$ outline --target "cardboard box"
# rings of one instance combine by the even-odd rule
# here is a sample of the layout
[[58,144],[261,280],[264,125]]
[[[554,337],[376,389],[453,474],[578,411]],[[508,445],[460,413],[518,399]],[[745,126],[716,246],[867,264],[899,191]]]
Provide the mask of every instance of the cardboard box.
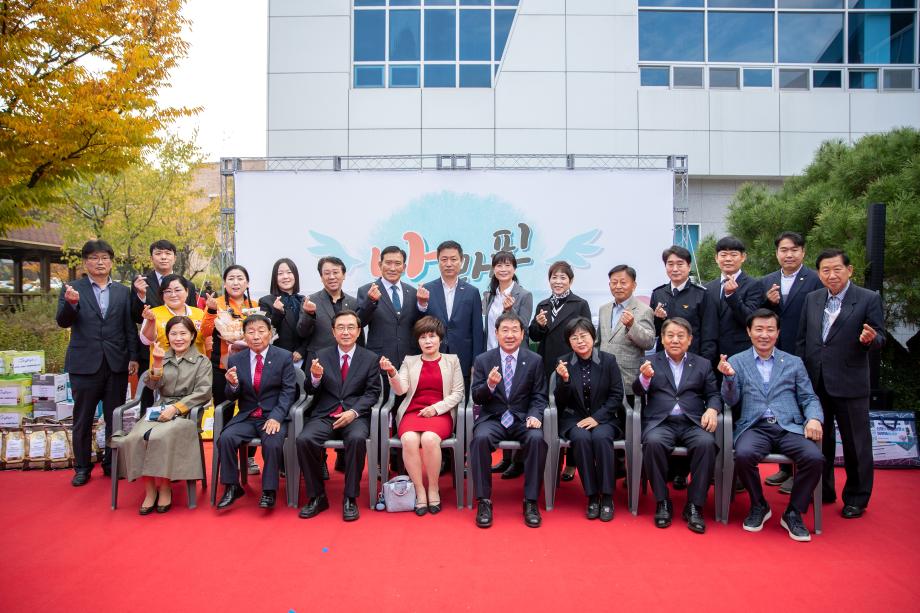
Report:
[[25,375],[6,377],[0,378],[0,411],[4,411],[6,407],[32,405],[32,396],[31,391],[32,385],[31,376]]
[[40,373],[44,372],[45,366],[45,357],[43,349],[35,351],[0,351],[0,375],[11,375]]
[[72,417],[73,413],[74,403],[65,401],[58,402],[42,400],[35,400],[33,403],[33,417],[36,419],[44,417],[53,419],[59,421]]
[[68,391],[69,377],[68,373],[60,374],[49,373],[45,374],[36,373],[32,375],[32,394],[33,402],[40,400],[46,401],[59,402],[68,400]]

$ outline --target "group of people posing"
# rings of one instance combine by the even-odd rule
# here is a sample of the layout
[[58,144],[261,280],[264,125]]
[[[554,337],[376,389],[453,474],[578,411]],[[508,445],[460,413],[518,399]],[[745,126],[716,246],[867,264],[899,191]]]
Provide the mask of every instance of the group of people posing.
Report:
[[[515,254],[502,250],[493,255],[489,288],[484,293],[460,278],[464,254],[460,244],[447,240],[436,248],[440,278],[415,288],[403,281],[407,253],[393,245],[380,251],[380,276],[350,296],[343,289],[347,266],[334,255],[319,259],[317,269],[323,288],[305,297],[296,264],[286,257],[274,263],[269,294],[254,302],[249,295],[249,274],[242,265],[230,265],[223,273],[223,293],[198,292],[192,283],[173,272],[176,250],[167,240],[151,244],[152,272],[129,287],[111,281],[114,252],[105,241],[87,241],[82,253],[86,276],[61,290],[57,323],[72,330],[66,361],[74,393],[75,487],[90,480],[90,428],[97,403],[103,402],[108,445],[122,450],[121,476],[146,482],[140,514],[169,511],[172,495],[169,481],[202,478],[196,425],[181,417],[206,402],[237,401],[216,441],[224,490],[217,507],[224,510],[244,495],[239,471],[260,472],[254,458],[239,466],[238,447],[258,437],[263,449],[261,508],[274,507],[292,408],[303,393],[312,397],[295,447],[308,498],[298,514],[309,519],[328,509],[325,441],[338,438],[344,444],[336,467],[344,471],[343,520],[356,521],[372,409],[382,396],[396,396],[392,427],[402,444],[404,469],[416,487],[416,515],[440,513],[441,442],[453,436],[465,399],[474,405],[475,421],[467,444],[470,482],[476,501],[476,526],[492,525],[492,473],[524,478],[523,519],[529,528],[542,525],[538,499],[548,451],[542,424],[551,393],[558,409],[558,434],[570,443],[564,481],[579,473],[586,500],[587,519],[612,520],[617,466],[613,442],[624,437],[625,402],[641,411],[643,467],[657,501],[654,524],[663,529],[673,522],[669,486],[689,489],[682,517],[692,532],[705,533],[703,513],[720,442],[714,437],[721,411],[734,410],[735,474],[752,502],[743,529],[758,532],[770,517],[757,466],[768,453],[783,453],[795,462],[765,480],[791,494],[780,523],[796,541],[811,539],[803,517],[822,474],[825,503],[835,502],[833,422],[841,429],[847,479],[842,493],[844,518],[860,518],[869,503],[873,473],[868,418],[868,352],[885,341],[880,296],[850,282],[853,269],[844,251],[829,248],[818,254],[815,271],[804,265],[805,243],[799,233],[783,232],[775,241],[780,270],[757,280],[742,272],[746,246],[733,236],[717,241],[715,257],[722,275],[704,286],[690,282],[691,253],[674,245],[661,254],[668,282],[654,289],[649,306],[635,296],[637,272],[625,263],[608,272],[612,301],[601,307],[596,327],[587,302],[572,292],[575,274],[568,262],[555,262],[548,269],[549,297],[538,302],[517,280]],[[144,373],[146,418],[127,434],[111,432],[111,411],[123,402],[129,373]],[[491,457],[501,441],[519,441],[520,449],[492,467]],[[670,457],[676,445],[688,448],[686,463]],[[108,474],[108,447],[102,469]]]

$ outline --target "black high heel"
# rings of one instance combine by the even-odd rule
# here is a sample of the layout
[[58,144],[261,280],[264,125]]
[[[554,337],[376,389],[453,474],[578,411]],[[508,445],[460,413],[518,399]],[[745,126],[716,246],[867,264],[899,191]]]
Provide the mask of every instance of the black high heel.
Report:
[[151,514],[157,506],[158,498],[158,494],[157,494],[154,501],[152,505],[147,507],[141,506],[139,509],[139,514],[143,516]]
[[169,511],[171,507],[171,499],[169,504],[163,505],[157,505],[156,508],[156,512],[161,514]]

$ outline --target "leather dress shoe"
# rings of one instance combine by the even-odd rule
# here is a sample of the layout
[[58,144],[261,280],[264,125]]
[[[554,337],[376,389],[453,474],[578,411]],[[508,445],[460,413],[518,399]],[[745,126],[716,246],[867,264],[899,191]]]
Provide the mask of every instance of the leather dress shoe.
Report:
[[84,471],[77,471],[74,475],[71,482],[71,486],[77,487],[85,485],[90,479],[90,470]]
[[528,527],[535,528],[540,527],[542,520],[541,515],[540,515],[537,502],[525,499],[523,505],[523,512],[525,525]]
[[574,468],[570,471],[568,465],[561,475],[560,480],[564,482],[569,482],[574,480],[575,474]]
[[654,517],[655,526],[659,528],[666,528],[670,526],[672,522],[673,509],[671,500],[668,499],[657,502],[656,511]]
[[161,514],[168,512],[171,508],[171,502],[165,505],[157,505],[156,508],[156,513]]
[[146,507],[142,506],[139,509],[139,514],[143,516],[153,513],[157,506],[158,499],[158,495],[156,495],[154,501],[152,505]]
[[102,468],[103,476],[107,477],[111,477],[111,466],[109,465],[103,465]]
[[685,490],[687,487],[687,477],[680,475],[673,478],[673,488],[676,490]]
[[858,507],[854,505],[844,505],[841,514],[843,518],[850,519],[860,518],[865,512],[865,507]]
[[494,474],[498,473],[502,473],[507,470],[511,466],[512,462],[506,459],[502,459],[499,463],[494,465],[490,467],[490,472]]
[[321,495],[315,497],[300,509],[298,516],[303,519],[311,518],[328,509],[329,509],[329,504],[328,499],[325,495]]
[[262,494],[259,501],[259,507],[263,509],[270,509],[274,507],[276,502],[276,492],[273,490],[263,490]]
[[600,506],[600,512],[599,519],[603,522],[608,522],[612,520],[614,516],[614,504],[610,495],[601,495]]
[[504,480],[514,479],[520,477],[524,472],[524,467],[523,463],[512,462],[510,466],[501,474],[501,479]]
[[690,530],[696,533],[701,534],[705,533],[705,521],[702,515],[701,508],[694,504],[688,502],[685,506],[682,515],[683,518],[687,523]]
[[586,515],[587,519],[591,520],[598,519],[600,515],[600,501],[598,495],[589,496],[586,508]]
[[359,513],[355,498],[344,497],[343,502],[343,520],[347,522],[356,521],[359,517]]
[[322,479],[327,482],[330,478],[328,467],[326,463],[322,463]]
[[786,480],[793,476],[792,474],[784,470],[780,469],[775,473],[772,474],[765,479],[764,483],[769,486],[779,486],[783,484]]
[[218,510],[224,509],[232,505],[236,500],[244,495],[244,491],[243,488],[236,484],[226,485],[224,494],[216,506]]
[[428,513],[428,508],[427,504],[423,504],[419,505],[417,504],[414,509],[415,514],[420,517]]
[[493,521],[492,504],[491,500],[487,499],[478,499],[477,510],[475,521],[478,527],[483,528],[487,528],[491,526]]

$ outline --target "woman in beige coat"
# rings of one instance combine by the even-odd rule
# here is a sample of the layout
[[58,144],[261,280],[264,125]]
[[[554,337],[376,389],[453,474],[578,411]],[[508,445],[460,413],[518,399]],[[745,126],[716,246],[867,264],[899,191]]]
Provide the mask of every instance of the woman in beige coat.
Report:
[[[416,514],[421,516],[428,512],[435,514],[441,511],[438,481],[441,464],[441,441],[452,436],[457,415],[457,407],[464,399],[464,382],[460,362],[456,355],[440,353],[439,347],[446,333],[442,321],[426,315],[416,322],[413,331],[421,350],[421,355],[406,356],[398,372],[386,356],[380,359],[380,368],[388,375],[393,394],[405,396],[397,411],[396,420],[403,451],[403,457],[407,472],[416,489]],[[428,476],[428,490],[423,485],[422,463]]]

